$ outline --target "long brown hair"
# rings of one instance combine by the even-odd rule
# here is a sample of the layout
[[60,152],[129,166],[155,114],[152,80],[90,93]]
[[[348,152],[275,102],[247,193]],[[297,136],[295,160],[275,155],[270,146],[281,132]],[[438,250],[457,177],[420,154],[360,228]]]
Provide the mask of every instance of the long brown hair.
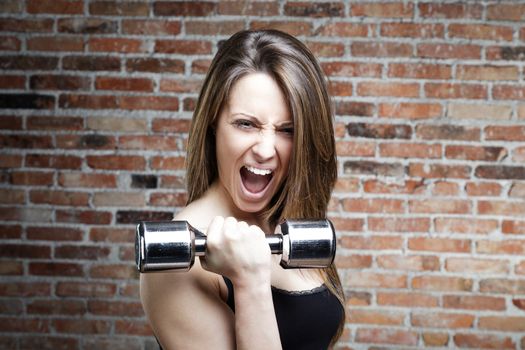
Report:
[[[268,74],[277,82],[284,94],[293,119],[294,130],[293,149],[287,175],[280,189],[271,200],[270,206],[264,215],[273,228],[282,218],[295,219],[301,218],[316,219],[325,219],[330,196],[337,177],[337,167],[332,108],[324,77],[315,57],[303,43],[288,34],[275,30],[240,31],[222,44],[212,62],[200,93],[190,130],[187,153],[187,173],[188,203],[200,198],[218,176],[215,144],[214,125],[234,83],[246,74],[261,72]],[[344,292],[334,264],[320,272],[326,284],[340,301],[344,312]],[[344,323],[343,317],[337,334],[332,343],[336,341],[341,334]]]

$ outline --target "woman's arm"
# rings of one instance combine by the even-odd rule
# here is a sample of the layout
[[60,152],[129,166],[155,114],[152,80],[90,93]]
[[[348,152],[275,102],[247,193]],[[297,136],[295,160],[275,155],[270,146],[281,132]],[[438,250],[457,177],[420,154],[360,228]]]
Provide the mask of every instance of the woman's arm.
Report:
[[[201,349],[205,348],[222,349],[281,349],[279,334],[273,304],[271,290],[271,259],[269,249],[262,231],[256,227],[241,223],[232,218],[225,219],[215,218],[209,228],[207,242],[208,251],[202,265],[197,261],[189,272],[148,273],[141,276],[141,299],[153,329],[164,349]],[[235,315],[227,306],[221,293],[222,276],[228,277],[234,286],[235,294]]]

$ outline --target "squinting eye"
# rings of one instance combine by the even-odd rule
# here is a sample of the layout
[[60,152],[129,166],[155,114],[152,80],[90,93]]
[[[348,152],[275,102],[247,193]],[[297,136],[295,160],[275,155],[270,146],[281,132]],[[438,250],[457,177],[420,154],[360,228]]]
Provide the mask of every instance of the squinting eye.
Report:
[[232,124],[237,127],[243,129],[247,129],[255,127],[254,123],[248,120],[240,119],[239,120],[235,120]]
[[280,132],[285,134],[291,136],[294,134],[294,128],[292,127],[286,127],[288,128],[283,128],[279,130]]

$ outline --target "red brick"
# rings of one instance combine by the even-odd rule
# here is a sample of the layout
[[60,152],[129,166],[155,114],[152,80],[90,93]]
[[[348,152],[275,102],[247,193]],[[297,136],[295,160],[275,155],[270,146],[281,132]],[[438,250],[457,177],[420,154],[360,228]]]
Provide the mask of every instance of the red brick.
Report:
[[40,299],[30,301],[27,305],[27,312],[30,314],[53,315],[84,315],[86,312],[86,307],[84,301],[72,300],[58,300]]
[[123,136],[119,138],[119,147],[123,149],[140,149],[157,150],[174,151],[179,150],[179,146],[177,140],[178,139],[174,137],[156,136],[144,136],[138,135],[136,136]]
[[414,292],[377,292],[377,301],[378,305],[384,305],[404,307],[417,307],[430,308],[439,306],[439,301],[438,297],[426,294]]
[[38,75],[32,75],[29,81],[29,85],[31,89],[40,90],[89,90],[91,85],[91,79],[87,77],[82,77],[67,75],[36,74]]
[[130,91],[135,91],[152,92],[154,87],[151,79],[143,78],[130,78],[108,77],[97,77],[95,81],[95,88],[98,90],[107,90]]
[[86,149],[90,150],[99,149],[103,149],[112,150],[116,148],[116,138],[112,136],[97,134],[87,134],[83,135],[79,134],[80,135],[56,135],[56,144],[57,148],[72,149]]
[[148,322],[142,322],[123,320],[115,320],[115,333],[120,334],[125,334],[145,336],[154,336],[153,332]]
[[512,41],[514,31],[512,27],[506,26],[500,26],[484,24],[454,24],[456,23],[448,25],[449,38],[463,38],[473,40],[483,40],[506,41]]
[[411,57],[413,54],[413,49],[412,45],[407,43],[385,42],[354,42],[350,45],[350,49],[352,53],[352,56],[357,57]]
[[129,207],[143,207],[146,203],[143,193],[139,193],[113,192],[105,191],[103,192],[94,193],[92,203],[97,207],[113,206],[120,207],[124,206]]
[[111,264],[113,265],[92,265],[89,270],[89,275],[94,278],[117,279],[122,279],[126,280],[131,279],[138,279],[138,273],[135,266],[130,264],[124,265]]
[[26,230],[27,239],[36,240],[63,241],[81,241],[83,237],[83,231],[77,228],[61,227],[55,225],[51,227],[40,226],[42,227],[28,227]]
[[474,273],[478,274],[482,273],[505,274],[509,272],[509,261],[503,260],[498,260],[492,259],[488,260],[484,259],[464,258],[447,258],[445,262],[445,269],[451,272],[470,273]]
[[75,14],[83,14],[83,1],[79,0],[27,0],[26,7],[27,12],[33,14],[66,14],[70,15]]
[[373,63],[355,62],[334,61],[332,62],[325,62],[321,63],[321,66],[326,75],[330,76],[351,77],[381,77],[381,65]]
[[521,240],[514,240],[508,239],[504,241],[488,241],[486,240],[477,242],[476,251],[479,253],[487,254],[524,255],[525,253],[525,241]]
[[462,314],[439,312],[433,313],[425,312],[424,314],[415,312],[412,316],[411,322],[413,326],[418,327],[446,328],[450,329],[461,328],[470,328],[473,326],[475,317],[472,315],[466,314]]
[[384,2],[382,3],[352,3],[350,9],[350,13],[352,16],[365,17],[392,18],[412,18],[414,15],[414,5],[411,3],[394,2],[392,3]]
[[44,282],[16,282],[10,281],[0,283],[0,295],[3,297],[15,297],[22,298],[26,297],[49,296],[51,295],[51,284]]
[[315,3],[309,2],[302,1],[298,2],[286,2],[283,9],[284,15],[289,16],[294,16],[314,18],[318,18],[327,17],[331,18],[336,17],[340,17],[344,16],[344,4],[337,2]]
[[150,20],[152,19],[144,20],[139,20],[123,19],[121,25],[123,34],[142,35],[153,35],[157,36],[166,35],[175,35],[180,34],[181,30],[181,22],[176,20]]
[[349,82],[332,81],[328,83],[328,89],[331,96],[352,96],[353,94],[353,83]]
[[362,230],[364,226],[364,221],[363,219],[355,218],[348,218],[334,217],[329,218],[332,222],[337,232],[344,231],[362,231]]
[[64,33],[77,34],[116,34],[118,31],[118,22],[114,20],[103,19],[99,18],[73,17],[75,18],[59,18],[57,21],[57,28],[58,32]]
[[22,230],[21,226],[17,225],[1,225],[0,223],[0,239],[19,239],[21,238]]
[[426,199],[420,200],[409,200],[408,204],[409,208],[409,212],[414,213],[434,213],[457,214],[466,214],[471,213],[472,207],[471,202],[466,200],[462,200]]
[[121,67],[121,61],[119,57],[109,56],[82,56],[69,56],[63,57],[62,62],[63,69],[67,70],[94,71],[120,71]]
[[158,1],[154,3],[153,11],[156,16],[208,16],[216,14],[218,4],[208,1],[183,1],[179,2],[163,1]]
[[369,81],[367,82],[358,82],[356,91],[359,96],[378,96],[401,97],[419,97],[419,84],[413,83],[400,83],[378,82]]
[[26,154],[25,165],[29,167],[47,168],[60,169],[75,169],[80,170],[82,163],[82,157],[64,155],[60,155],[34,154]]
[[481,215],[494,215],[515,216],[520,217],[525,211],[525,203],[516,202],[494,201],[478,201],[478,213]]
[[146,2],[137,2],[115,1],[94,1],[89,4],[89,13],[93,15],[114,16],[149,16],[149,4]]
[[470,279],[458,277],[434,276],[427,275],[425,276],[417,276],[412,279],[412,288],[426,290],[434,292],[437,291],[472,291],[473,285],[473,281]]
[[29,19],[11,18],[7,17],[3,18],[0,24],[0,31],[7,32],[30,33],[49,33],[53,31],[53,26],[54,20],[50,18],[33,18]]
[[151,58],[147,57],[145,58],[128,58],[126,61],[126,72],[144,72],[167,73],[184,73],[184,61],[178,59],[158,58]]
[[402,102],[398,103],[380,103],[378,113],[379,117],[399,118],[408,119],[427,119],[441,117],[443,112],[442,105],[435,103],[417,103]]
[[406,275],[396,275],[391,273],[387,274],[368,272],[357,271],[347,275],[343,279],[343,284],[349,288],[406,288],[407,284],[407,279]]
[[435,64],[413,63],[392,63],[388,65],[388,76],[391,77],[404,78],[427,79],[450,79],[452,75],[452,70],[450,65],[442,64]]
[[373,116],[375,108],[372,103],[361,102],[343,101],[339,101],[341,102],[336,102],[335,108],[336,115],[362,116]]
[[270,1],[259,2],[259,1],[254,2],[220,1],[218,4],[217,10],[219,14],[228,15],[256,16],[277,16],[279,13],[279,9],[280,5],[276,2]]
[[93,95],[81,95],[61,94],[59,98],[59,107],[67,109],[116,109],[118,106],[117,100],[115,96]]
[[347,313],[346,322],[352,324],[358,324],[360,325],[367,324],[398,326],[403,325],[403,323],[405,316],[403,313],[397,312],[377,310],[353,309],[351,312]]
[[3,74],[0,78],[0,89],[25,89],[26,79],[24,76],[16,75],[11,75]]
[[133,302],[114,301],[92,300],[88,300],[88,310],[91,314],[118,317],[135,317],[144,315],[142,305],[139,301]]
[[470,178],[470,174],[471,170],[470,167],[461,165],[451,165],[433,164],[429,164],[411,163],[408,170],[410,177],[435,178],[453,178],[466,179]]
[[176,79],[162,79],[160,82],[160,91],[182,93],[198,93],[202,85],[202,80],[198,79],[183,79],[180,78]]
[[204,21],[200,21],[186,20],[185,23],[186,33],[192,35],[206,35],[210,36],[219,35],[232,35],[237,32],[244,29],[244,21],[234,20],[230,21],[222,20],[218,22],[208,20]]
[[382,236],[373,236],[369,237],[357,236],[347,236],[345,235],[338,240],[341,246],[348,249],[361,250],[397,250],[402,248],[403,243],[402,239],[398,237]]
[[50,336],[48,333],[47,335],[37,336],[31,336],[27,335],[20,339],[20,349],[44,349],[67,350],[76,350],[80,349],[79,340],[72,338],[56,336]]
[[515,316],[480,316],[479,319],[478,328],[482,330],[484,329],[491,330],[497,330],[505,332],[525,332],[525,317]]
[[254,30],[263,29],[274,29],[282,31],[294,36],[298,36],[311,35],[313,31],[313,24],[309,21],[296,21],[274,20],[254,20],[250,22],[250,29]]
[[454,44],[445,44],[423,43],[417,45],[417,56],[423,58],[446,59],[481,59],[481,47],[477,45],[467,44],[458,45]]
[[106,155],[102,155],[100,156],[86,156],[86,160],[87,164],[90,168],[96,169],[113,170],[144,170],[146,163],[145,159],[141,156],[128,156]]
[[427,218],[388,218],[368,217],[368,230],[372,231],[387,232],[406,232],[410,233],[415,232],[428,232],[430,228],[430,220]]
[[478,334],[456,333],[453,338],[456,345],[462,348],[472,348],[495,349],[499,350],[508,349],[516,349],[516,345],[512,339],[512,338],[502,335],[482,334]]
[[347,178],[343,178],[339,177],[334,187],[334,191],[337,192],[357,192],[359,189],[359,185],[357,179]]
[[36,37],[34,38],[28,38],[27,43],[27,49],[33,51],[65,51],[69,52],[74,51],[81,52],[84,48],[84,44],[82,38],[66,37]]
[[506,149],[502,147],[493,147],[471,146],[450,145],[445,147],[445,152],[446,158],[452,159],[456,159],[473,161],[473,160],[498,162],[507,157],[508,153]]
[[447,333],[431,332],[425,332],[423,333],[422,334],[422,339],[423,341],[426,346],[435,347],[446,347],[449,341],[449,336]]
[[372,25],[359,23],[353,23],[334,21],[330,21],[330,22],[320,26],[316,33],[321,36],[334,37],[366,37],[374,31]]
[[446,308],[456,309],[475,310],[487,310],[502,311],[506,310],[506,303],[505,299],[500,297],[480,296],[454,295],[444,295],[443,298],[443,307]]
[[121,38],[90,38],[88,41],[88,50],[91,52],[107,52],[130,53],[146,53],[148,50],[146,43],[139,39]]
[[435,183],[432,189],[432,195],[437,196],[458,196],[460,192],[459,185],[455,183],[444,181],[439,181]]
[[[22,276],[24,273],[24,267],[22,262],[20,261],[6,261],[4,259],[0,265],[0,275]],[[0,313],[5,313],[2,305],[0,305]]]
[[317,42],[311,41],[306,42],[308,47],[316,57],[339,57],[343,56],[345,52],[345,48],[344,44],[339,43]]
[[97,242],[127,243],[133,243],[135,239],[135,233],[133,229],[116,228],[104,227],[95,227],[90,229],[89,236],[90,241]]
[[111,330],[111,322],[104,320],[70,319],[55,319],[51,321],[55,330],[60,333],[71,334],[109,334]]
[[426,18],[438,19],[443,18],[477,19],[482,19],[483,7],[481,4],[468,4],[460,2],[450,3],[430,2],[428,3],[423,3],[418,5],[420,16]]
[[154,51],[157,53],[175,54],[198,55],[211,54],[212,49],[211,42],[207,41],[197,40],[157,40],[155,43],[155,47]]
[[494,99],[499,100],[521,100],[525,99],[525,87],[521,86],[509,85],[494,85],[492,93]]
[[358,212],[373,213],[403,213],[405,205],[404,206],[404,201],[395,199],[366,199],[354,198],[352,199],[346,199],[342,201],[343,208],[346,212],[350,212],[354,213]]
[[502,227],[501,232],[507,234],[525,234],[525,221],[511,220],[502,220]]
[[477,84],[465,84],[443,83],[428,83],[424,85],[425,96],[430,98],[447,99],[486,99],[488,95],[487,87],[483,85]]
[[25,192],[22,190],[16,190],[12,189],[0,188],[0,203],[5,204],[24,204],[25,202]]
[[360,328],[356,330],[355,341],[359,343],[372,343],[389,344],[406,345],[415,346],[418,341],[418,337],[417,332],[379,328],[377,329],[370,329]]
[[487,6],[487,20],[514,21],[523,21],[525,18],[525,5],[518,3],[513,4],[511,3],[505,4],[506,3],[492,4]]
[[116,176],[112,174],[76,173],[60,173],[58,176],[58,184],[63,187],[76,187],[99,188],[117,188],[117,180]]
[[130,110],[153,110],[176,111],[179,109],[179,100],[177,97],[163,96],[121,96],[118,100],[118,104],[121,109]]
[[173,119],[157,118],[152,120],[152,124],[151,128],[153,132],[170,133],[187,133],[190,127],[191,121],[186,119]]
[[62,281],[58,281],[56,287],[56,295],[64,297],[77,297],[100,298],[111,297],[115,296],[117,289],[117,285],[110,283],[88,282],[76,282],[72,281],[68,282]]
[[444,252],[467,253],[471,252],[471,240],[440,238],[414,237],[416,238],[408,238],[408,247],[410,250],[421,251]]
[[55,258],[62,259],[68,259],[91,260],[95,260],[107,258],[111,252],[110,247],[89,246],[85,245],[62,245],[55,248]]
[[382,157],[409,158],[429,158],[433,159],[442,157],[442,146],[439,144],[431,144],[433,145],[418,143],[394,143],[390,142],[388,143],[383,143],[379,144],[379,155]]
[[90,130],[103,131],[116,131],[124,133],[131,132],[145,132],[149,130],[148,123],[146,119],[142,117],[137,118],[133,118],[129,117],[91,117],[87,118],[86,125],[86,129]]
[[74,223],[78,223],[99,225],[110,224],[111,222],[112,216],[111,212],[104,211],[86,210],[82,210],[71,209],[67,210],[56,210],[56,222]]
[[[376,259],[378,267],[390,270],[415,271],[434,271],[439,270],[440,267],[439,258],[435,256],[424,256],[412,255],[408,256],[400,255],[379,255]],[[376,251],[378,249],[372,248]]]
[[458,65],[456,72],[457,79],[466,80],[484,80],[489,81],[510,80],[514,80],[514,81],[519,79],[519,72],[518,67],[514,66],[506,66],[484,65],[480,66],[476,65]]
[[0,36],[0,50],[5,51],[20,51],[21,47],[21,41],[17,38],[13,36]]
[[426,140],[452,140],[475,141],[480,140],[480,135],[481,133],[479,128],[463,126],[448,125],[446,124],[444,125],[417,125],[416,129],[416,133],[419,138]]
[[89,204],[89,199],[90,197],[88,193],[80,192],[63,191],[51,190],[32,190],[30,193],[30,202],[38,204],[46,204],[66,206],[73,206],[78,207],[83,206],[87,207]]
[[26,129],[31,130],[82,130],[84,122],[83,118],[79,117],[51,117],[40,116],[36,117],[27,117]]
[[336,266],[340,269],[359,269],[370,268],[372,265],[372,257],[369,255],[358,255],[354,254],[350,255],[345,255],[337,254],[335,261]]
[[366,180],[363,185],[364,191],[368,193],[374,193],[397,194],[420,194],[425,191],[427,186],[422,182],[424,181],[407,180],[402,183],[392,183],[384,182],[377,180]]
[[516,126],[488,126],[484,128],[485,139],[488,140],[513,141],[525,141],[525,126],[514,125]]
[[44,319],[25,319],[10,317],[2,317],[2,322],[0,322],[0,331],[5,333],[9,332],[20,333],[49,333],[50,330],[49,325],[49,321]]
[[480,292],[485,293],[490,293],[513,294],[523,294],[525,291],[525,280],[520,280],[500,279],[492,278],[490,279],[484,279],[479,282],[479,288]]
[[466,193],[470,196],[499,196],[502,191],[502,186],[498,183],[493,183],[489,182],[485,183],[478,183],[470,182],[466,184],[465,189]]
[[26,135],[20,134],[12,134],[10,135],[0,135],[0,143],[3,148],[11,148],[34,149],[49,149],[53,148],[51,136]]
[[380,27],[380,35],[386,37],[398,37],[421,38],[444,38],[444,24],[425,24],[403,23],[382,23]]
[[339,156],[350,156],[369,157],[373,157],[375,154],[375,143],[371,142],[351,141],[339,141],[336,145],[336,151]]

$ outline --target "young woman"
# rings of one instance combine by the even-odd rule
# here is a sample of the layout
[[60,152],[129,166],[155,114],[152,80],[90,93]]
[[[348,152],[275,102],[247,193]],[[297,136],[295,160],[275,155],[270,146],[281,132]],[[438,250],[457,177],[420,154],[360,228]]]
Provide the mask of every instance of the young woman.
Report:
[[221,45],[211,65],[198,100],[189,136],[187,155],[188,206],[176,214],[175,220],[185,220],[207,234],[207,255],[198,261],[189,272],[168,272],[141,274],[141,300],[157,339],[163,349],[328,349],[337,340],[344,324],[344,296],[335,266],[324,269],[283,269],[279,264],[280,257],[271,254],[264,235],[272,233],[282,219],[324,219],[337,171],[331,107],[323,75],[313,55],[300,41],[280,31],[240,31]]

